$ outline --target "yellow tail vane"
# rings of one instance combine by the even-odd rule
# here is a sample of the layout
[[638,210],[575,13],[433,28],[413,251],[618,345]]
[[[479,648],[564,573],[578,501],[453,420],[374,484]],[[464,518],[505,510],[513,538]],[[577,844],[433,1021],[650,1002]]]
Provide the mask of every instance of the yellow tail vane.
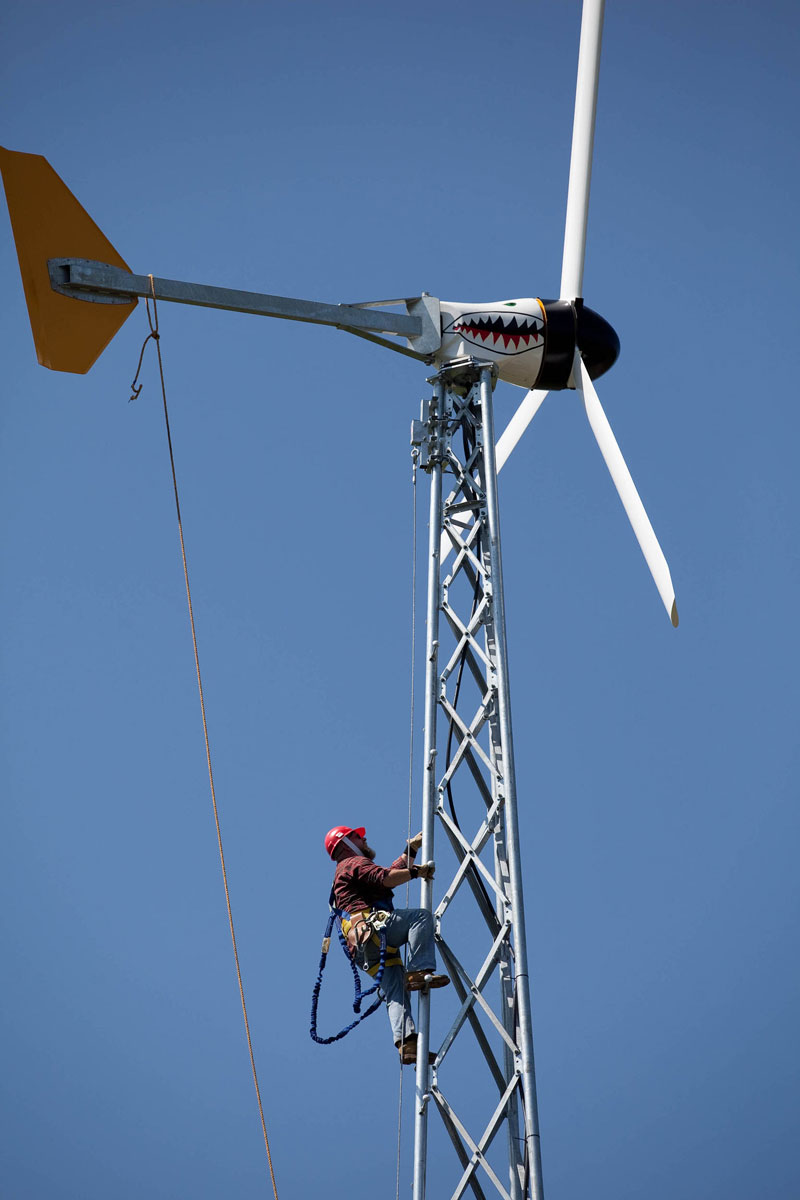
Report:
[[39,364],[54,370],[77,373],[86,373],[136,306],[136,300],[115,303],[91,302],[62,295],[52,289],[48,269],[48,260],[67,257],[97,260],[131,271],[128,266],[43,156],[11,151],[0,147],[0,163],[34,340]]

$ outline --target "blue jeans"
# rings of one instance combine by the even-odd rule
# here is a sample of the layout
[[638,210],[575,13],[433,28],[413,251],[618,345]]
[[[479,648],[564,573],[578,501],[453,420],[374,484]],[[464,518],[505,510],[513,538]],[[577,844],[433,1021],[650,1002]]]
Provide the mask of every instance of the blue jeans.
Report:
[[[434,926],[432,913],[423,909],[400,909],[391,913],[384,928],[388,945],[398,947],[408,945],[409,951],[407,970],[433,972],[436,966],[434,944]],[[379,990],[385,1001],[394,1041],[397,1046],[416,1032],[411,1012],[410,998],[405,988],[405,973],[402,966],[386,966]],[[356,961],[362,969],[378,963],[380,955],[379,947],[370,942],[358,952]]]

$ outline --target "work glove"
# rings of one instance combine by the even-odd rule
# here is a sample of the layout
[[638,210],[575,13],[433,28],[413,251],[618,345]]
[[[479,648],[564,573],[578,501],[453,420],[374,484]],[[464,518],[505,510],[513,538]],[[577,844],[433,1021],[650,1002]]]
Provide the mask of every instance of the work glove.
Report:
[[420,832],[408,841],[407,846],[409,855],[413,856],[417,853],[421,846],[423,837],[422,832]]
[[418,878],[426,880],[431,880],[434,878],[435,870],[435,861],[430,861],[417,865]]

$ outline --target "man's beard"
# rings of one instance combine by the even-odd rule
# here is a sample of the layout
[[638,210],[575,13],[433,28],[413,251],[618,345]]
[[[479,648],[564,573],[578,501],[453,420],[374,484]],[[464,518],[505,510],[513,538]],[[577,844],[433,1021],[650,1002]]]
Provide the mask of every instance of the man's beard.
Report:
[[371,848],[368,844],[364,843],[363,850],[363,855],[373,862],[376,856],[376,851]]

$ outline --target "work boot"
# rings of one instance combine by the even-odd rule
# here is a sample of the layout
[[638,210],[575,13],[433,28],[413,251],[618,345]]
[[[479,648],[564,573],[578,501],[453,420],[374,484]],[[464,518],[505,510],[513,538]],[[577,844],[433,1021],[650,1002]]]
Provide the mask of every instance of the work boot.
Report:
[[[417,1051],[417,1034],[415,1033],[406,1038],[403,1042],[397,1044],[402,1065],[416,1065]],[[429,1052],[429,1066],[435,1062],[436,1056],[433,1052]]]
[[441,974],[435,974],[431,971],[414,971],[407,973],[405,983],[406,989],[410,991],[427,990],[430,988],[440,988],[448,985],[451,982],[448,976]]

